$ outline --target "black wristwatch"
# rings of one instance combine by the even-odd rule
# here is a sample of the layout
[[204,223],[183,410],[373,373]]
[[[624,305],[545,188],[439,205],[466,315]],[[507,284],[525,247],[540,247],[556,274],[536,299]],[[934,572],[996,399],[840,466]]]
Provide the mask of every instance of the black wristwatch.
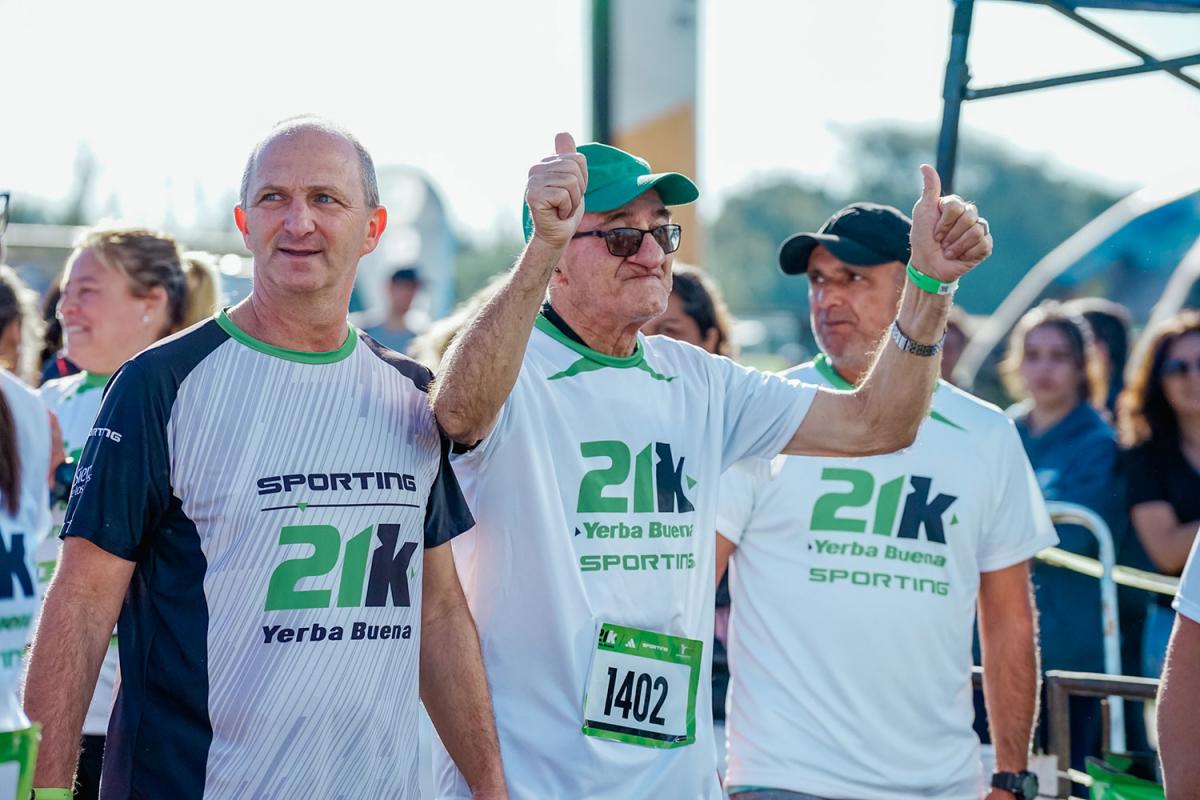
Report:
[[1038,795],[1039,782],[1035,773],[1028,771],[1023,771],[1018,773],[1006,772],[997,772],[992,775],[991,787],[1011,792],[1020,800],[1034,800]]

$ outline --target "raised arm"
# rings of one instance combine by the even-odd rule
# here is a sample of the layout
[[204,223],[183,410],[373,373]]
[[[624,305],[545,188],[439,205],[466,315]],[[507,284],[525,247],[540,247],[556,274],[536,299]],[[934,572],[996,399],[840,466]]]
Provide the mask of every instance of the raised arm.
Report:
[[493,713],[476,630],[457,576],[450,543],[425,550],[424,563],[420,673],[421,697],[441,738],[477,799],[499,800],[507,795]]
[[[902,351],[888,335],[881,344],[874,365],[861,385],[853,392],[820,391],[784,453],[807,455],[866,455],[896,451],[911,444],[928,410],[940,369],[940,356],[921,356]],[[992,254],[992,240],[974,207],[956,196],[940,197],[940,179],[932,166],[922,165],[924,188],[913,210],[911,263],[917,271],[942,283],[952,283]],[[914,342],[931,345],[942,341],[952,296],[925,291],[907,279],[896,324],[902,334]]]
[[433,410],[439,425],[449,438],[461,444],[473,445],[489,434],[517,378],[534,321],[544,299],[549,281],[584,213],[583,196],[588,182],[585,157],[576,152],[575,142],[569,133],[559,133],[555,140],[556,154],[531,168],[525,198],[534,223],[534,234],[500,290],[465,327],[445,356],[432,390]]
[[58,567],[47,592],[34,642],[24,690],[24,704],[27,717],[43,725],[34,783],[35,787],[64,788],[73,787],[84,717],[135,565],[75,536],[65,539]]

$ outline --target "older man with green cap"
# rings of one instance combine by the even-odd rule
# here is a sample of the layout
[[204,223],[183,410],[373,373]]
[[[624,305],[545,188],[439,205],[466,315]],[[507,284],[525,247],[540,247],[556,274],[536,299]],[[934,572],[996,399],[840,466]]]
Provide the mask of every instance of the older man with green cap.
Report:
[[[853,392],[830,392],[750,370],[675,340],[640,335],[641,325],[665,311],[671,285],[671,261],[682,234],[668,208],[697,199],[697,187],[682,174],[654,172],[644,160],[603,144],[576,145],[568,134],[558,134],[555,154],[531,168],[525,196],[527,247],[494,299],[469,322],[447,355],[433,394],[435,416],[461,451],[454,465],[478,524],[454,550],[480,636],[512,798],[720,798],[709,698],[710,647],[713,627],[715,521],[718,477],[739,459],[789,453],[867,453],[893,451],[911,442],[928,406],[938,369],[937,355],[954,282],[990,253],[990,240],[973,207],[956,198],[940,198],[936,172],[926,167],[925,189],[914,211],[913,262],[921,283],[908,289],[893,334],[861,388]],[[444,754],[439,758],[439,798],[468,798],[467,785]]]

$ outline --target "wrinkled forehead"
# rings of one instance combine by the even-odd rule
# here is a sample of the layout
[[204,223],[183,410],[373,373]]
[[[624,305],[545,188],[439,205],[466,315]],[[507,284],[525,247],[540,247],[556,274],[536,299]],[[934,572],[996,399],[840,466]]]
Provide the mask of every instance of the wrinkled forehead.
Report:
[[362,181],[358,157],[353,145],[347,140],[333,133],[317,129],[302,128],[279,132],[271,137],[260,146],[255,156],[249,184],[252,193],[258,188],[266,186],[286,187],[329,186],[337,187],[360,196]]
[[613,210],[594,212],[586,212],[581,227],[593,228],[618,226],[649,227],[653,224],[664,224],[671,221],[670,209],[663,203],[656,190],[650,189],[621,206]]

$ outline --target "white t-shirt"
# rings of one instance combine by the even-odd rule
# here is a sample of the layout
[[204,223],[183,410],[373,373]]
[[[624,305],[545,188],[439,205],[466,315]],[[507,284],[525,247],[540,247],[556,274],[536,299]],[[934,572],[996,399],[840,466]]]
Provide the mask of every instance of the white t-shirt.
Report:
[[[77,464],[95,421],[109,376],[81,372],[46,382],[39,391],[42,402],[57,417],[62,434],[64,450],[69,461],[67,468],[73,475],[73,465]],[[84,735],[105,736],[110,713],[114,701],[119,659],[115,633],[105,655],[83,726]],[[56,497],[51,509],[52,521],[37,548],[37,566],[42,592],[49,585],[59,560],[62,544],[59,534],[65,518],[68,497],[64,491],[61,497]]]
[[4,503],[0,503],[0,534],[5,553],[3,587],[0,595],[0,731],[9,732],[27,728],[29,724],[17,699],[24,663],[25,649],[30,640],[38,599],[35,553],[36,543],[49,523],[47,480],[51,449],[49,417],[34,393],[6,371],[0,369],[0,389],[15,423],[20,469],[20,490],[16,515],[11,514]]
[[1180,583],[1177,595],[1173,602],[1173,606],[1176,611],[1195,622],[1200,623],[1200,554],[1200,534],[1195,539],[1184,571]]
[[[776,455],[790,439],[809,408],[815,389],[751,370],[664,337],[640,337],[634,356],[619,359],[592,352],[539,316],[519,376],[493,432],[478,447],[453,462],[478,526],[453,544],[460,574],[480,635],[510,792],[513,798],[720,798],[712,731],[709,669],[714,607],[714,532],[719,475],[742,457]],[[602,622],[699,640],[703,650],[695,699],[695,741],[688,746],[656,748],[584,735],[584,697]],[[468,798],[470,792],[440,747],[434,760],[440,798]]]
[[[942,382],[934,394],[933,411],[910,448],[893,454],[857,459],[786,457],[737,465],[721,481],[718,532],[738,545],[731,560],[730,682],[727,705],[728,785],[777,788],[835,798],[894,800],[916,797],[978,800],[982,786],[978,739],[972,729],[971,646],[980,574],[1018,564],[1057,540],[1014,425],[996,408]],[[784,374],[839,389],[848,386],[822,358]]]

